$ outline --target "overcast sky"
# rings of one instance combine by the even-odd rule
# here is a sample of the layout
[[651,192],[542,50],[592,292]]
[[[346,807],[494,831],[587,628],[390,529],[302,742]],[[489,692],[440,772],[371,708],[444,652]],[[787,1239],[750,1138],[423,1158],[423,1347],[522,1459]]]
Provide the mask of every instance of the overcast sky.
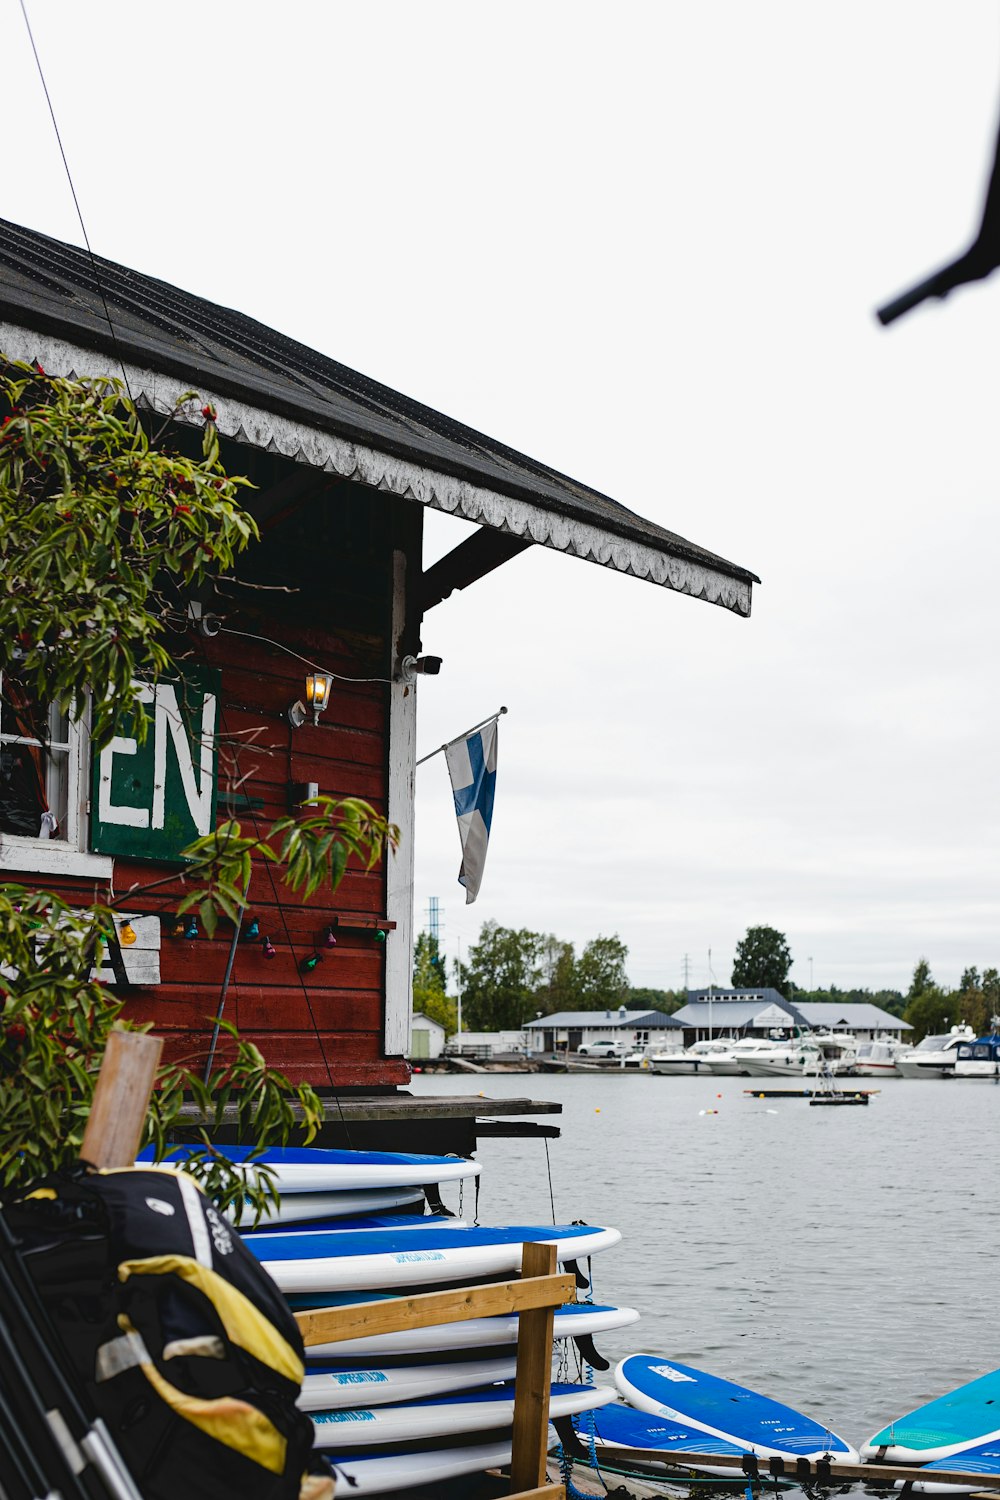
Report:
[[[963,249],[976,226],[995,141],[1000,90],[1000,19],[995,3],[850,0],[845,3],[457,3],[117,3],[28,0],[30,15],[94,251],[247,313],[609,494],[640,513],[760,574],[751,620],[538,547],[429,613],[423,647],[445,659],[441,677],[420,684],[420,754],[504,705],[492,843],[480,900],[468,909],[456,880],[460,854],[443,756],[419,769],[415,897],[418,927],[438,895],[447,952],[470,945],[487,917],[575,941],[617,932],[627,944],[632,983],[671,988],[690,981],[728,983],[734,946],[749,925],[768,923],[788,934],[798,984],[906,986],[921,954],[941,983],[956,984],[965,965],[998,965],[997,677],[1000,276],[879,330],[871,310]],[[16,0],[0,0],[5,126],[0,214],[78,244],[81,236]],[[470,528],[430,514],[428,561],[450,549]]]

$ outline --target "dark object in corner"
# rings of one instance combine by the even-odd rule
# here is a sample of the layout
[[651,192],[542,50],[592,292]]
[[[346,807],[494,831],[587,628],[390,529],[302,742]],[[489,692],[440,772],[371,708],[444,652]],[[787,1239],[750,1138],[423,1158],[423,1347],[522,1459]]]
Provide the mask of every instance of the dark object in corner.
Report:
[[877,318],[885,326],[930,297],[944,298],[956,286],[985,278],[1000,264],[1000,143],[999,137],[979,231],[973,244],[963,255],[925,280],[877,310]]

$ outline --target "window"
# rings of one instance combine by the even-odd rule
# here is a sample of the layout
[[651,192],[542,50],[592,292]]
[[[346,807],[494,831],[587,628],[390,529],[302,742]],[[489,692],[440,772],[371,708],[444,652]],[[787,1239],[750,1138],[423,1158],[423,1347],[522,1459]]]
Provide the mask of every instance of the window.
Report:
[[14,673],[0,674],[0,869],[109,878],[115,855],[173,863],[180,860],[183,848],[215,826],[221,670],[190,664],[182,676],[152,686],[139,684],[141,701],[149,706],[149,729],[143,742],[125,732],[114,736],[101,752],[92,754],[87,713],[76,723],[54,706],[41,707]]
[[0,869],[101,876],[111,874],[112,861],[87,854],[86,768],[89,762],[89,742],[85,719],[75,723],[53,704],[44,710],[30,695],[14,674],[0,674]]

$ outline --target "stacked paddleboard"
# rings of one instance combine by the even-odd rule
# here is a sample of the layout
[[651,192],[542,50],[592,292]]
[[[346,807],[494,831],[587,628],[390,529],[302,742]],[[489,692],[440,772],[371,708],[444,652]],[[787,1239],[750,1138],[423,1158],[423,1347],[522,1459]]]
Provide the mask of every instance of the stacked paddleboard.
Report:
[[[554,1243],[559,1263],[580,1273],[579,1264],[621,1240],[618,1230],[578,1224],[482,1227],[448,1215],[420,1213],[426,1189],[479,1174],[479,1163],[453,1157],[293,1148],[274,1149],[252,1158],[246,1149],[223,1147],[228,1158],[250,1175],[259,1162],[273,1171],[281,1202],[277,1212],[243,1238],[296,1309],[343,1306],[416,1290],[442,1289],[517,1273],[525,1241]],[[394,1332],[311,1347],[299,1405],[313,1421],[317,1446],[326,1452],[350,1494],[389,1494],[510,1462],[518,1319],[510,1315]],[[591,1356],[593,1335],[637,1321],[634,1310],[582,1303],[557,1309],[553,1322],[558,1348],[575,1339]],[[615,1392],[588,1384],[555,1383],[550,1398],[551,1417],[570,1420],[615,1400]],[[161,1166],[181,1169],[187,1153],[180,1147]]]
[[920,1466],[928,1477],[912,1481],[910,1488],[923,1493],[958,1493],[975,1491],[981,1487],[974,1478],[965,1483],[945,1482],[935,1476],[947,1472],[993,1477],[1000,1476],[1000,1370],[995,1370],[975,1379],[889,1423],[862,1446],[861,1453],[866,1462]]

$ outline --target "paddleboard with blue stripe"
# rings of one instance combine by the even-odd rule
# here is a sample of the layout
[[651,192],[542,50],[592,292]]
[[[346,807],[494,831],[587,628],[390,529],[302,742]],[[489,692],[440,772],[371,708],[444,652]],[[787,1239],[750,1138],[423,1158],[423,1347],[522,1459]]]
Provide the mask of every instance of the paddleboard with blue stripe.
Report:
[[639,1410],[665,1418],[766,1457],[818,1459],[827,1456],[835,1463],[858,1463],[857,1451],[819,1422],[791,1408],[721,1377],[650,1354],[635,1354],[622,1361],[615,1371],[615,1382],[624,1400]]
[[[592,1434],[598,1451],[619,1447],[648,1450],[648,1462],[678,1466],[677,1451],[737,1457],[748,1451],[743,1447],[684,1423],[653,1416],[624,1405],[607,1405],[601,1410],[574,1423],[582,1442],[587,1446]],[[704,1465],[692,1466],[702,1472],[718,1475],[731,1481],[735,1475],[732,1468]]]
[[509,1464],[512,1456],[511,1438],[507,1436],[492,1442],[428,1450],[409,1450],[405,1447],[387,1454],[367,1455],[341,1451],[323,1454],[334,1467],[338,1496],[342,1493],[356,1500],[375,1494],[406,1494],[419,1486],[426,1486],[464,1475],[477,1473]]
[[921,1465],[949,1458],[974,1445],[1000,1441],[1000,1370],[994,1370],[943,1395],[894,1420],[870,1438],[861,1448],[862,1458],[867,1461]]
[[[1000,1476],[1000,1444],[994,1439],[960,1449],[949,1457],[925,1464],[923,1472],[930,1477],[909,1482],[909,1488],[920,1493],[959,1494],[979,1491],[983,1478]],[[978,1477],[966,1483],[946,1483],[932,1477],[936,1471],[967,1472]],[[904,1486],[905,1481],[896,1481],[895,1486],[898,1490]]]
[[524,1242],[555,1243],[558,1261],[581,1260],[620,1242],[619,1230],[575,1224],[571,1225],[482,1227],[459,1229],[434,1227],[423,1232],[366,1230],[343,1235],[333,1231],[314,1234],[268,1233],[250,1235],[245,1241],[283,1292],[318,1292],[447,1283],[518,1271]]
[[296,1404],[304,1411],[330,1411],[353,1407],[367,1407],[413,1401],[449,1392],[461,1391],[513,1379],[516,1372],[515,1355],[511,1353],[484,1359],[422,1365],[382,1366],[378,1364],[336,1360],[319,1366],[309,1365]]
[[[325,1411],[309,1411],[314,1425],[316,1447],[322,1448],[373,1447],[384,1444],[413,1442],[452,1435],[494,1430],[512,1426],[514,1405],[514,1384],[511,1380],[490,1389],[393,1405]],[[550,1393],[550,1418],[567,1417],[602,1406],[614,1399],[614,1392],[583,1385],[553,1384]]]
[[[398,1187],[415,1187],[476,1176],[481,1172],[481,1164],[464,1158],[406,1153],[369,1152],[303,1147],[272,1147],[248,1162],[255,1148],[227,1145],[214,1148],[236,1166],[244,1166],[248,1172],[262,1164],[274,1170],[277,1189],[282,1194],[323,1192]],[[193,1148],[180,1146],[173,1149],[158,1167],[181,1167]],[[152,1163],[152,1149],[148,1148],[137,1158],[140,1164]]]
[[[278,1228],[286,1224],[320,1221],[331,1221],[346,1217],[394,1211],[423,1201],[424,1195],[421,1187],[347,1190],[332,1192],[286,1194],[277,1207],[269,1203],[257,1228]],[[253,1213],[249,1206],[243,1221],[248,1224],[252,1221]],[[231,1209],[226,1216],[233,1218]]]
[[[519,1320],[516,1315],[502,1315],[364,1337],[311,1346],[305,1351],[309,1362],[325,1359],[381,1357],[514,1345],[517,1341]],[[555,1339],[585,1338],[628,1326],[638,1321],[639,1313],[634,1309],[586,1303],[572,1303],[555,1309],[553,1335]],[[289,1299],[295,1308],[340,1305],[376,1299],[371,1292],[294,1296]]]
[[410,1229],[422,1230],[433,1227],[463,1229],[468,1227],[467,1221],[451,1215],[377,1215],[371,1214],[287,1224],[261,1224],[252,1229],[241,1230],[242,1238],[249,1240],[264,1234],[295,1234],[303,1236],[321,1233],[347,1233],[365,1230],[406,1231]]

